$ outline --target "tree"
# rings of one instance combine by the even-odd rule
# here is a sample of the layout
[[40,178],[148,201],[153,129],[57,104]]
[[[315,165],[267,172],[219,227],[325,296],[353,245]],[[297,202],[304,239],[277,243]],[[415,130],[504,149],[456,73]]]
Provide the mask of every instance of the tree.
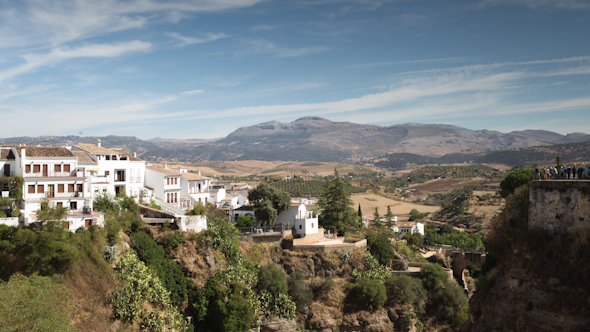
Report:
[[185,214],[190,215],[206,215],[207,211],[207,209],[200,203],[198,203],[198,204],[194,206],[192,210],[189,211]]
[[387,221],[388,225],[388,227],[391,227],[392,223],[392,221],[394,217],[393,213],[391,211],[390,206],[387,207],[387,213],[386,211],[385,217]]
[[532,169],[516,169],[508,174],[505,179],[500,182],[500,195],[505,199],[509,194],[514,193],[515,189],[524,185],[528,185],[535,177],[534,170]]
[[237,220],[236,227],[253,227],[255,224],[254,220],[249,216],[247,215],[240,215]]
[[67,318],[68,313],[74,308],[74,294],[60,282],[58,277],[45,277],[34,275],[27,277],[17,272],[11,276],[9,282],[0,282],[0,331],[53,331],[62,332],[76,331]]
[[319,222],[322,227],[334,230],[343,235],[346,228],[352,228],[356,229],[358,225],[356,213],[352,207],[353,203],[350,197],[350,193],[345,190],[346,183],[341,180],[337,171],[335,168],[335,177],[332,181],[327,179],[324,188],[324,192],[317,203],[323,210],[319,217]]
[[424,285],[427,290],[432,290],[440,288],[444,284],[448,277],[442,266],[433,263],[422,266],[420,272],[420,277]]
[[359,202],[358,213],[358,217],[362,218],[363,217],[360,203]]
[[388,297],[391,299],[398,299],[402,302],[412,304],[415,309],[421,309],[424,305],[427,296],[427,292],[424,288],[420,279],[415,278],[405,275],[398,275],[394,274],[386,280],[386,285]]
[[382,226],[381,221],[380,215],[378,209],[378,207],[375,207],[374,216],[374,222],[376,226]]
[[259,282],[261,289],[266,291],[270,293],[275,299],[281,294],[288,294],[288,286],[286,280],[286,276],[283,270],[274,265],[270,265],[260,271]]
[[288,193],[272,187],[265,182],[260,182],[257,188],[250,190],[248,195],[249,199],[254,205],[254,212],[258,223],[262,225],[274,225],[279,214],[289,208],[291,204],[291,198]]
[[390,266],[395,253],[392,247],[389,237],[386,233],[382,232],[373,232],[367,234],[367,244],[372,255],[378,260],[381,265]]
[[420,219],[421,215],[419,211],[416,209],[412,209],[410,212],[410,216],[409,221],[414,221]]
[[288,278],[289,293],[296,304],[298,310],[302,310],[310,305],[313,299],[313,292],[305,285],[304,280],[304,276],[302,272],[295,270]]
[[93,209],[98,212],[106,213],[108,211],[119,212],[119,206],[117,202],[114,197],[105,192],[102,193],[95,196],[93,200]]

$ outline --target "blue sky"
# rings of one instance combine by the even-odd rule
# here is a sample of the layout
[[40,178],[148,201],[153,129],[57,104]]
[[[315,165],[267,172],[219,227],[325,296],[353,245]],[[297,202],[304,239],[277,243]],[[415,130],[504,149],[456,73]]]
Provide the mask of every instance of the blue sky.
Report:
[[452,124],[472,129],[487,129],[505,132],[526,129],[544,129],[561,133],[590,132],[590,1],[575,0],[484,0],[478,1],[404,0],[206,0],[184,1],[128,0],[124,1],[48,0],[0,1],[0,115],[3,121],[0,137],[52,135],[110,135],[180,138],[212,138],[225,136],[239,127],[274,120],[288,122],[304,116],[319,116],[338,121],[385,125],[411,122]]

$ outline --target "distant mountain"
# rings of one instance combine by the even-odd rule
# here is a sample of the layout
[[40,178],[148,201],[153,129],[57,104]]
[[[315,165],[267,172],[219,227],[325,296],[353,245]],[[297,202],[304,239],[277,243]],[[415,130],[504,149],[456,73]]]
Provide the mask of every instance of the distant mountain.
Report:
[[[146,160],[157,161],[183,161],[190,162],[258,159],[263,160],[320,161],[360,161],[383,157],[394,154],[410,154],[432,158],[441,163],[468,161],[493,151],[534,146],[545,146],[590,140],[590,135],[581,133],[563,135],[549,131],[535,130],[518,131],[507,133],[485,130],[471,130],[451,125],[410,123],[384,127],[346,122],[335,122],[319,117],[304,117],[289,123],[274,121],[239,128],[226,137],[212,140],[190,139],[172,139],[156,138],[145,141],[132,137],[122,137],[114,136],[100,137],[104,146],[124,148],[130,152],[137,152],[139,156]],[[98,137],[86,137],[70,136],[62,137],[45,136],[36,138],[26,137],[0,139],[0,144],[12,144],[17,143],[51,145],[72,145],[76,143],[95,143]],[[405,155],[404,158],[417,159],[409,155]]]

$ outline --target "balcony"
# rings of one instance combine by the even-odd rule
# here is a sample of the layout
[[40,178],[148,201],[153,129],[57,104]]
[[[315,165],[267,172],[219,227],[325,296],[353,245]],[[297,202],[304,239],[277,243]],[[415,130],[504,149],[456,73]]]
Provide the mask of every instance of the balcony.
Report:
[[82,171],[58,172],[47,170],[48,171],[35,172],[25,173],[24,172],[23,177],[29,178],[34,177],[84,177],[84,172]]
[[65,192],[61,193],[55,192],[45,192],[43,196],[43,197],[48,198],[84,198],[84,193],[81,191],[76,191],[74,192]]

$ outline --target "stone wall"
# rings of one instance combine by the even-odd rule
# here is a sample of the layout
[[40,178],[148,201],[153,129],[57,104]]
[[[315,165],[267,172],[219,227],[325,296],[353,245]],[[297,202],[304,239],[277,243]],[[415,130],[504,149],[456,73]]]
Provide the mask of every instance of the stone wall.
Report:
[[358,249],[364,248],[368,245],[366,239],[362,239],[362,240],[352,243],[333,244],[319,245],[301,245],[293,246],[291,250],[306,251],[324,253],[338,252],[341,253],[347,252],[351,252]]
[[590,181],[584,180],[556,180],[554,181],[532,181],[530,185],[529,208],[529,218],[528,225],[529,229],[536,228],[540,228],[555,233],[571,231],[577,228],[590,228]]
[[297,238],[293,239],[293,245],[304,245],[310,243],[317,242],[323,240],[324,240],[325,236],[324,234],[325,232],[323,228],[319,228],[318,233],[312,234],[308,234],[301,238]]

